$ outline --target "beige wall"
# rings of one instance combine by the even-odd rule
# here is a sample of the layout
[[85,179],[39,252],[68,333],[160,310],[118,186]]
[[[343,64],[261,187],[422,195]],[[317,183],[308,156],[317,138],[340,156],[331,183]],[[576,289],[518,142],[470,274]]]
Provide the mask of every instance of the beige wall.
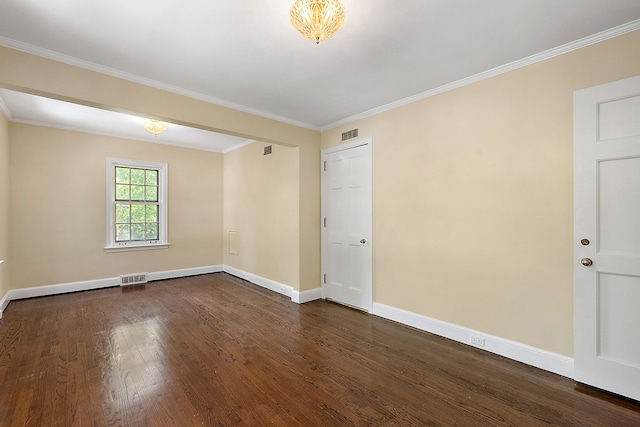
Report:
[[299,230],[300,266],[300,292],[321,288],[321,229],[320,225],[321,209],[321,199],[320,166],[321,160],[320,143],[318,139],[318,144],[302,144],[298,146],[299,158],[299,210],[300,226]]
[[320,132],[257,116],[176,94],[57,62],[0,46],[0,87],[12,89],[111,110],[158,118],[174,123],[241,136],[256,140],[299,147],[299,207],[301,214],[299,218],[299,242],[300,256],[299,261],[300,291],[320,287]]
[[341,132],[357,127],[361,136],[372,136],[374,141],[374,301],[568,356],[573,355],[573,238],[572,97],[575,90],[640,74],[640,31],[630,34],[486,80],[322,133],[322,148],[338,145]]
[[[249,145],[225,154],[224,161],[224,225],[225,235],[224,256],[225,264],[292,287],[299,291],[299,260],[300,256],[299,241],[299,157],[298,148],[272,145],[272,154],[264,156],[263,150],[267,143],[255,142]],[[229,231],[236,232],[237,242],[229,240]]]
[[177,94],[36,56],[23,52],[0,46],[0,86],[11,89],[105,109],[159,118],[174,123],[260,140],[296,146],[302,144],[315,144],[319,142],[319,132],[247,113]]
[[[374,137],[374,277],[375,301],[569,356],[572,356],[572,227],[572,92],[581,88],[640,74],[640,31],[617,38],[322,133],[270,120],[0,47],[0,86],[120,111],[141,113],[179,123],[298,147],[299,271],[297,287],[302,291],[318,287],[320,274],[319,148],[338,145],[340,133],[358,126],[361,135]],[[11,191],[11,260],[21,268],[11,272],[11,288],[105,277],[143,267],[150,271],[163,256],[162,270],[223,262],[222,245],[193,258],[187,244],[197,233],[190,223],[200,218],[197,213],[179,212],[180,226],[171,225],[171,250],[140,253],[136,258],[81,250],[77,247],[105,240],[102,226],[90,226],[79,216],[73,225],[68,216],[69,207],[49,198],[60,184],[49,179],[55,173],[50,159],[67,160],[48,142],[53,141],[73,159],[90,159],[107,151],[106,138],[91,136],[97,144],[83,144],[67,136],[75,133],[10,124],[11,189],[23,189],[23,182],[56,207],[47,214],[55,217],[60,229],[42,226],[36,212],[24,207],[41,202]],[[69,184],[90,200],[90,215],[104,215],[102,192],[98,197],[80,182]],[[20,164],[44,166],[48,178],[37,184],[13,160],[20,157]],[[115,141],[119,153],[111,155],[130,158],[149,144]],[[58,254],[49,232],[59,238],[80,227],[79,236]],[[159,159],[174,148],[157,146],[152,151]],[[25,240],[21,231],[45,240],[38,245]],[[97,171],[82,165],[81,170],[97,179]],[[51,271],[30,268],[42,261]],[[19,146],[17,138],[38,141]],[[193,162],[202,161],[202,152],[194,152]],[[261,252],[279,249],[276,241]],[[190,191],[174,197],[191,199]],[[0,130],[0,163],[2,159],[2,135]],[[184,166],[186,174],[197,169]]]
[[[11,193],[10,198],[11,250],[11,289],[106,278],[135,272],[154,272],[222,264],[223,184],[223,158],[221,154],[22,124],[9,123]],[[106,235],[105,166],[106,156],[169,163],[169,249],[110,253],[104,251]]]
[[8,260],[9,254],[9,129],[9,125],[4,115],[0,111],[0,260],[6,260],[0,266],[0,299],[4,297],[9,289],[9,274],[8,276],[9,264]]

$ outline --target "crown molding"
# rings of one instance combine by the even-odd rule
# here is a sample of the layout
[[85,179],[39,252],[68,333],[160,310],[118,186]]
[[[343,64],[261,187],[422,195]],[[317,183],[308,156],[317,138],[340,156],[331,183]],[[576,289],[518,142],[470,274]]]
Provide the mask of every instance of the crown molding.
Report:
[[238,149],[245,146],[257,141],[250,139],[247,140],[239,143],[238,143],[222,151],[223,154],[225,154]]
[[12,121],[13,119],[13,117],[10,111],[5,103],[1,97],[0,98],[0,111],[8,121]]
[[30,54],[81,68],[147,86],[195,99],[209,103],[280,122],[291,125],[317,131],[321,129],[317,126],[313,125],[270,113],[210,96],[197,92],[149,79],[133,74],[121,71],[46,49],[5,37],[0,36],[0,46],[3,46]]
[[320,131],[323,132],[359,120],[363,119],[397,108],[440,94],[512,71],[558,56],[632,32],[640,29],[640,19],[619,26],[537,54],[482,72],[406,98],[366,111],[320,127]]
[[[0,45],[59,62],[140,84],[235,110],[299,127],[322,132],[359,120],[363,119],[434,96],[521,68],[626,34],[640,29],[640,19],[613,28],[546,51],[494,68],[391,103],[380,106],[320,127],[262,111],[199,93],[103,66],[21,42],[8,38],[0,36]],[[10,113],[0,99],[0,110],[6,115]]]
[[[181,142],[171,141],[155,138],[153,136],[144,138],[126,135],[115,132],[106,132],[54,123],[31,120],[15,119],[9,119],[10,122],[28,125],[51,128],[62,130],[96,135],[134,141],[146,142],[156,144],[173,146],[183,148],[210,152],[223,154],[233,149],[246,142],[242,142],[231,147],[223,151],[216,149],[203,147],[197,144],[192,144]],[[245,143],[254,142],[251,140]]]

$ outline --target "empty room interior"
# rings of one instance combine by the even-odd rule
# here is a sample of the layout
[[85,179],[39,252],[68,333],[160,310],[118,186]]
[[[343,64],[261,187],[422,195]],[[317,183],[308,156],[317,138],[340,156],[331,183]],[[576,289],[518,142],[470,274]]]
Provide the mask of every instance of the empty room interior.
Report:
[[[0,425],[630,425],[640,425],[640,225],[640,3],[636,0],[400,1],[245,1],[128,2],[4,0],[0,5]],[[341,21],[305,32],[295,25],[307,6]]]

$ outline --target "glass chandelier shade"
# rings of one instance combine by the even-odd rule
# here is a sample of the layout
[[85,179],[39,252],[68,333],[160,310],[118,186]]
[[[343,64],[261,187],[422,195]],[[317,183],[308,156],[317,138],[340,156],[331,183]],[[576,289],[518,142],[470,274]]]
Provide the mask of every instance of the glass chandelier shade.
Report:
[[167,123],[153,119],[146,119],[143,123],[143,127],[149,132],[155,135],[161,134],[168,129],[168,123]]
[[337,0],[296,0],[291,8],[290,15],[290,19],[293,26],[298,31],[306,38],[314,41],[318,43],[331,37],[340,29],[345,20],[345,11],[343,5]]

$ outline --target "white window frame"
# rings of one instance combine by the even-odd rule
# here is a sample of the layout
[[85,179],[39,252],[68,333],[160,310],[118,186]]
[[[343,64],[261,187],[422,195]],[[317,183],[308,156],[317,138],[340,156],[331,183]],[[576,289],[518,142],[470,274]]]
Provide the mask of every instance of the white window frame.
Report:
[[[105,252],[112,252],[160,249],[165,249],[169,247],[168,234],[168,164],[166,163],[135,160],[107,157],[106,160],[106,241]],[[119,166],[131,168],[153,169],[158,170],[158,177],[159,231],[159,239],[155,241],[116,242],[115,237],[115,168]]]

